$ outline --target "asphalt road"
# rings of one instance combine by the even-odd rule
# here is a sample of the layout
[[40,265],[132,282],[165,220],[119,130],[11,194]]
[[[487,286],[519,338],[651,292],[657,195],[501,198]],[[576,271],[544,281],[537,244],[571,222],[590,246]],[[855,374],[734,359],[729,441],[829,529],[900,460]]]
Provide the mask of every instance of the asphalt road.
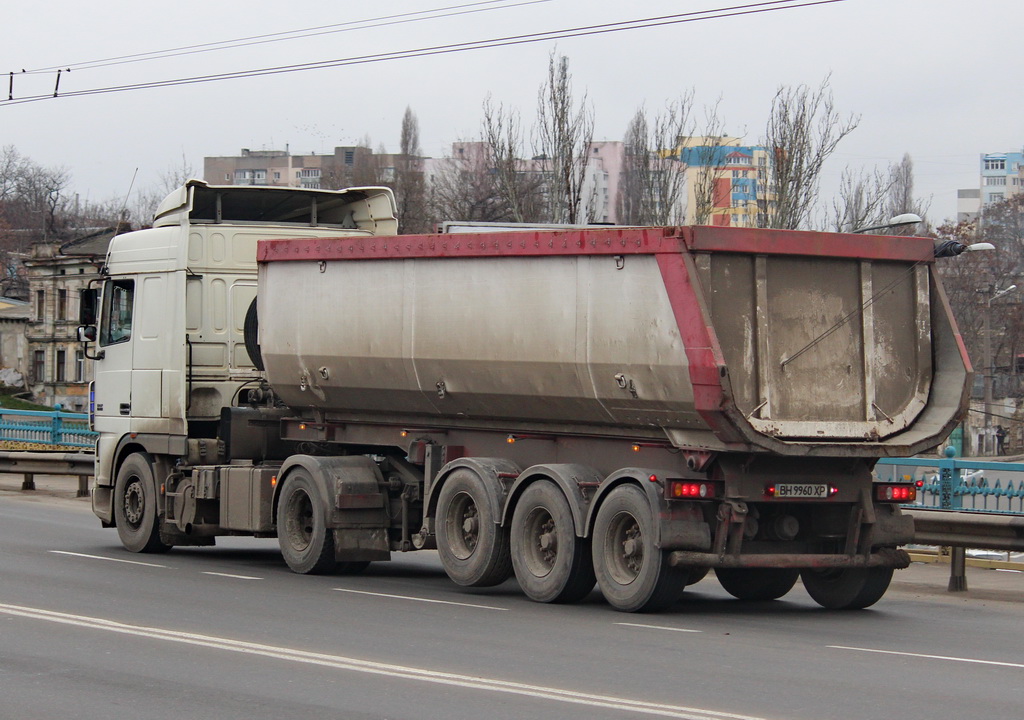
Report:
[[553,718],[597,720],[648,716],[724,720],[767,718],[782,720],[1020,718],[1024,704],[1024,651],[1018,628],[1024,613],[1024,574],[972,570],[970,593],[947,595],[942,568],[912,565],[877,606],[866,611],[839,613],[819,609],[798,586],[780,602],[744,603],[727,597],[711,574],[669,613],[634,615],[613,612],[596,592],[577,606],[535,605],[521,595],[514,580],[488,590],[462,590],[446,579],[433,552],[400,555],[357,576],[300,577],[288,572],[272,540],[222,539],[215,548],[176,549],[166,555],[133,555],[121,549],[114,530],[102,530],[84,502],[0,491],[0,720],[30,718],[311,718],[422,720]]

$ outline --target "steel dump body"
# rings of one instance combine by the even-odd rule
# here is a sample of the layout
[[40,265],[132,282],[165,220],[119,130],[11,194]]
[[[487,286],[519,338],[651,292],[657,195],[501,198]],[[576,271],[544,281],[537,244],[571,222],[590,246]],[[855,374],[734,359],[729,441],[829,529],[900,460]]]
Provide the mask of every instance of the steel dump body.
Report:
[[258,245],[260,341],[268,381],[288,406],[331,423],[380,423],[648,440],[695,450],[870,458],[911,454],[941,443],[963,412],[970,367],[933,267],[931,239],[699,227],[693,228],[622,228],[453,235],[267,240]]

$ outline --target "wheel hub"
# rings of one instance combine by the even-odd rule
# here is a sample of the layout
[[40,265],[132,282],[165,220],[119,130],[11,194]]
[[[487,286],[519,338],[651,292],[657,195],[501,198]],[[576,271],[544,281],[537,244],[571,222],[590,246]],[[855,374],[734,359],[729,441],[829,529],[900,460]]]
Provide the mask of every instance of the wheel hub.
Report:
[[144,513],[144,506],[145,500],[141,485],[137,480],[133,480],[128,486],[125,491],[124,502],[125,518],[132,526],[137,526],[141,523]]

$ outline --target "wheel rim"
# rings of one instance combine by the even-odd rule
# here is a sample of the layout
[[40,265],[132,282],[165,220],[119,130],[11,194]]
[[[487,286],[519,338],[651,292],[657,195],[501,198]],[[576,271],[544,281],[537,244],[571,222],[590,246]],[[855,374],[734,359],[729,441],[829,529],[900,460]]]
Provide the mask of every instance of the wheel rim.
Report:
[[123,505],[125,518],[129,525],[136,529],[140,527],[144,516],[145,498],[143,486],[140,480],[137,476],[132,476],[124,489]]
[[465,560],[473,554],[479,543],[480,520],[477,506],[472,497],[468,493],[460,492],[452,499],[446,518],[446,529],[451,551],[459,560]]
[[286,537],[290,545],[298,551],[302,551],[310,545],[313,532],[313,508],[311,499],[307,493],[298,490],[289,497],[286,509]]
[[611,521],[605,542],[607,569],[613,580],[622,585],[630,584],[638,577],[643,567],[644,559],[644,549],[643,534],[638,521],[630,512],[620,512]]
[[532,510],[527,517],[524,524],[524,535],[526,543],[523,559],[527,568],[531,574],[537,577],[546,577],[552,570],[557,559],[558,551],[557,529],[553,517],[544,507],[537,507]]

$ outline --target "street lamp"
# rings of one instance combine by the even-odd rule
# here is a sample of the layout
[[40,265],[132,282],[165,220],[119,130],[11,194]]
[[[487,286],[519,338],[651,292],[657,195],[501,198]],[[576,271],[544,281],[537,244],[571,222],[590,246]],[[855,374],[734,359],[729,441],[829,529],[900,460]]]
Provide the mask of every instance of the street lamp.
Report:
[[993,409],[993,387],[994,365],[991,347],[991,309],[993,301],[1016,290],[1017,285],[1013,284],[1001,290],[989,289],[990,295],[986,300],[986,306],[983,321],[984,344],[983,345],[985,373],[983,377],[984,397],[984,426],[983,455],[990,456],[994,454],[992,444],[991,421]]
[[912,213],[905,213],[890,218],[886,223],[879,225],[869,227],[854,229],[852,233],[864,233],[896,227],[916,224],[922,222],[922,218],[916,214]]

